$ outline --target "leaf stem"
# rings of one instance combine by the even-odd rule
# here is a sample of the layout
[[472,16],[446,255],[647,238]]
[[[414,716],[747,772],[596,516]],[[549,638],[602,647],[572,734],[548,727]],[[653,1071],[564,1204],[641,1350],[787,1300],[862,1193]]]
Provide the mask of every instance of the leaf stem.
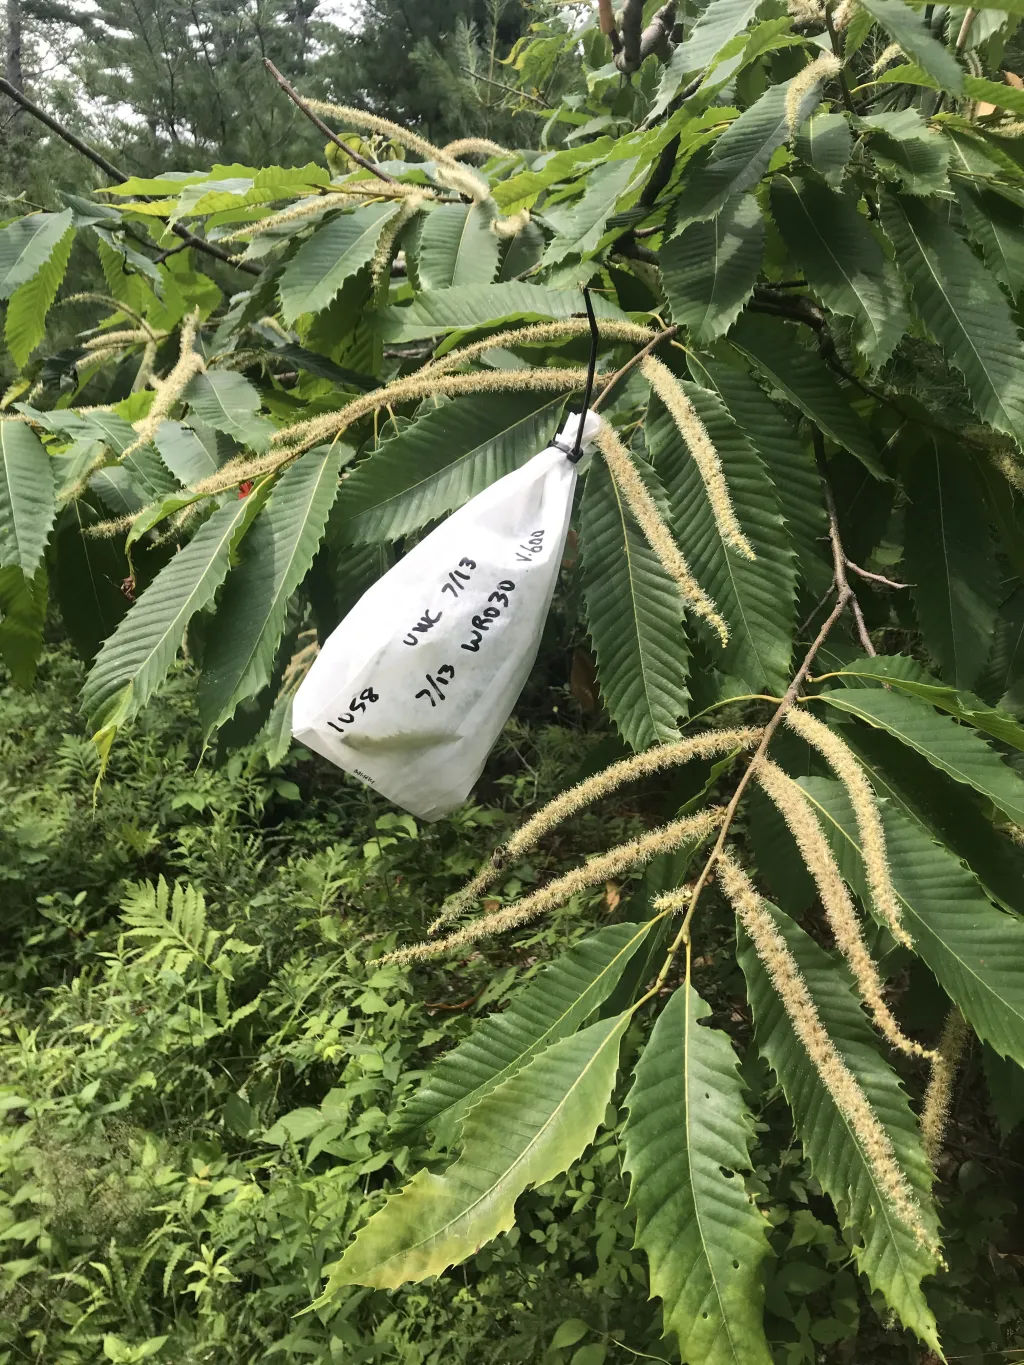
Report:
[[287,96],[314,125],[354,162],[384,182],[395,184],[396,180],[353,149],[335,133],[312,111],[293,87],[269,58],[264,58],[264,66]]
[[[833,53],[839,61],[844,63],[844,56],[841,42],[833,21],[833,7],[830,3],[825,5],[825,21]],[[848,111],[853,117],[857,117],[857,111],[854,104],[844,64],[840,69],[838,76],[844,103]]]
[[661,343],[676,336],[679,330],[679,326],[670,326],[655,335],[650,342],[637,352],[617,371],[610,376],[605,383],[601,393],[592,405],[592,410],[596,412],[603,406],[612,390],[616,388],[622,379]]
[[[129,175],[111,162],[99,152],[83,141],[4,78],[0,77],[0,90],[76,150],[86,157],[116,183],[124,184],[130,179]],[[195,235],[179,223],[165,226],[186,244],[240,270],[256,275],[261,273],[261,269],[250,262],[237,262],[227,251]]]
[[[764,728],[761,740],[742,775],[726,808],[715,844],[702,869],[693,888],[688,909],[675,939],[669,948],[654,989],[660,988],[667,976],[673,959],[681,946],[690,944],[690,928],[700,895],[709,881],[716,861],[723,850],[732,823],[744,793],[766,753],[772,738],[798,697],[799,691],[808,677],[815,657],[848,606],[853,609],[856,599],[846,574],[846,557],[839,530],[834,501],[823,467],[819,464],[830,521],[830,539],[833,549],[835,604],[806,653],[775,711]],[[815,426],[813,432],[816,454],[822,450],[822,436]],[[859,631],[864,626],[857,607],[853,612]],[[876,653],[868,640],[869,653]]]

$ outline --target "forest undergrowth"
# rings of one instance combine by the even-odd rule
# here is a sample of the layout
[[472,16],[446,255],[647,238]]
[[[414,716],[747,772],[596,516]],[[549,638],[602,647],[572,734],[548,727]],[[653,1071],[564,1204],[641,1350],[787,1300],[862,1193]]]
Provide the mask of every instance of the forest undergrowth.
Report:
[[[387,1192],[433,1155],[388,1130],[427,1066],[550,959],[599,925],[647,915],[651,896],[683,871],[660,861],[638,879],[587,890],[513,942],[486,940],[452,962],[376,965],[400,939],[420,936],[438,904],[527,811],[617,754],[616,743],[567,691],[535,688],[491,758],[477,803],[434,825],[419,824],[296,748],[273,770],[255,749],[235,752],[220,766],[203,753],[192,678],[183,667],[118,748],[93,806],[96,755],[75,708],[82,668],[64,646],[49,648],[34,695],[0,685],[0,880],[5,922],[0,957],[0,1361],[115,1362],[538,1362],[571,1365],[679,1358],[648,1298],[647,1265],[634,1243],[619,1149],[624,1109],[566,1174],[520,1198],[518,1224],[452,1276],[391,1294],[356,1287],[312,1314],[323,1272]],[[749,1009],[731,947],[731,913],[715,903],[693,972],[718,1026],[733,1036],[758,1128],[750,1188],[769,1229],[766,1329],[778,1363],[927,1360],[857,1276],[830,1206],[811,1177],[768,1069],[751,1046]],[[952,1360],[1007,1361],[1024,1345],[1019,1199],[1023,1102],[976,1043],[965,1067],[940,1169],[947,1269],[926,1286]],[[694,792],[672,773],[572,820],[494,887],[494,903],[512,899],[573,856],[672,815]],[[920,964],[892,984],[910,1029],[932,1035],[944,1004]],[[652,1019],[641,1012],[626,1037],[626,1061],[642,1050]],[[909,1089],[919,1096],[926,1072],[914,1061],[901,1066]]]

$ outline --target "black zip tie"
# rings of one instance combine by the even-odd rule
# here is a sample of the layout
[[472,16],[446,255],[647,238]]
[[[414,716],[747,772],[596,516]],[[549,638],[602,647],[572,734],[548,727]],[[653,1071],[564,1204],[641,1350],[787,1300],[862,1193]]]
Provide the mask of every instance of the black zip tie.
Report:
[[[582,447],[585,421],[590,405],[595,377],[598,350],[600,339],[598,327],[592,304],[589,288],[584,286],[582,290],[591,334],[591,347],[583,405],[583,410],[580,415],[574,447],[571,452],[565,452],[570,462],[574,464],[578,463],[584,453]],[[559,444],[560,450],[564,448]]]

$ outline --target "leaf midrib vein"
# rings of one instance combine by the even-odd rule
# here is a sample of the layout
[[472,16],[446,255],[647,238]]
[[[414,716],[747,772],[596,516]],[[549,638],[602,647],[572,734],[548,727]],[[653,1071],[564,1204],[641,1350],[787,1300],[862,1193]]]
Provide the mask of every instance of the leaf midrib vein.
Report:
[[[617,1029],[611,1029],[606,1037],[594,1051],[579,1074],[534,1135],[523,1149],[503,1171],[454,1217],[433,1232],[376,1264],[386,1266],[396,1260],[410,1256],[424,1247],[438,1242],[449,1234],[451,1228],[462,1222],[470,1221],[475,1210],[490,1197],[501,1184],[507,1182],[511,1173],[522,1166],[557,1119],[602,1055],[604,1050],[617,1035]],[[454,1164],[462,1164],[464,1157]]]

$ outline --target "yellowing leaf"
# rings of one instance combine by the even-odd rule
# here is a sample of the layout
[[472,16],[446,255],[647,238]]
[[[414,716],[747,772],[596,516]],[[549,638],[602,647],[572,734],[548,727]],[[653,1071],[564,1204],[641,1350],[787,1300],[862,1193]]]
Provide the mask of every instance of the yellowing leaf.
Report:
[[630,1012],[600,1022],[553,1045],[470,1110],[464,1123],[462,1156],[440,1176],[422,1170],[370,1220],[332,1271],[322,1303],[339,1287],[354,1283],[392,1289],[407,1281],[425,1279],[470,1256],[484,1244],[513,1226],[515,1200],[524,1190],[553,1178],[580,1156],[601,1122],[617,1071],[619,1046]]

